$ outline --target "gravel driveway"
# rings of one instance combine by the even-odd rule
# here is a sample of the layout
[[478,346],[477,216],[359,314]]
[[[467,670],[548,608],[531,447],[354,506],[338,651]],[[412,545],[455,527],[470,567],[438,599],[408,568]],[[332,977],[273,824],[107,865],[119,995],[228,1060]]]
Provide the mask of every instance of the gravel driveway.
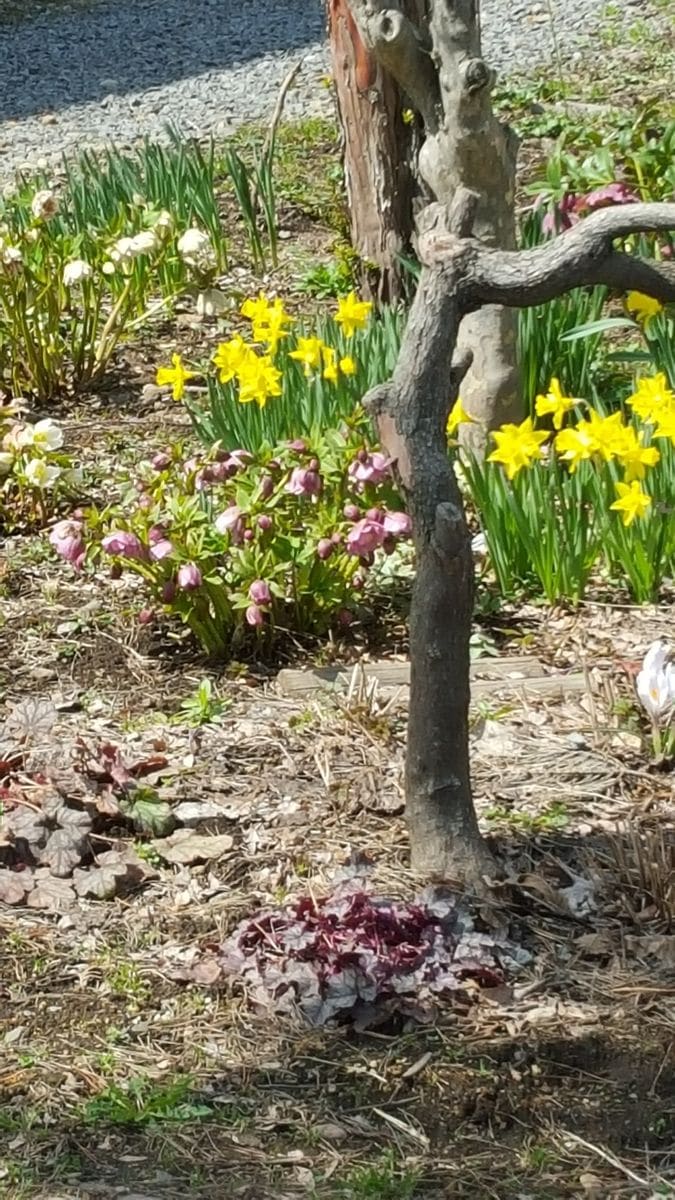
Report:
[[[328,67],[323,44],[324,0],[79,0],[31,1],[31,16],[18,19],[0,0],[0,172],[5,178],[19,165],[112,140],[128,146],[144,135],[159,136],[168,122],[179,125],[186,134],[225,133],[243,121],[260,119],[271,111],[280,83],[292,62],[304,57],[302,72],[286,104],[289,117],[331,111],[331,94],[322,83]],[[481,0],[485,55],[503,73],[550,61],[553,54],[549,0]],[[598,0],[553,0],[557,38],[563,53],[590,44],[587,22],[597,18],[602,6]],[[631,9],[642,0],[621,0],[621,7]]]

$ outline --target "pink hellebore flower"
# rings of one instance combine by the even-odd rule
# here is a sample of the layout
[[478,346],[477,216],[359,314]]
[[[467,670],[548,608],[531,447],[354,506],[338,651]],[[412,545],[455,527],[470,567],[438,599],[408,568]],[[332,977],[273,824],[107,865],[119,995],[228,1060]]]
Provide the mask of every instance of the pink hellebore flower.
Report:
[[172,460],[171,455],[165,452],[159,452],[152,458],[151,463],[152,468],[157,471],[160,472],[167,469],[171,464]]
[[244,530],[244,518],[241,510],[237,505],[232,505],[223,511],[215,520],[215,526],[218,532],[222,535],[229,534],[234,545],[239,544],[243,538]]
[[291,494],[299,496],[319,496],[322,484],[321,477],[317,471],[301,467],[295,467],[291,473],[290,478],[284,489]]
[[264,623],[264,614],[262,609],[255,603],[248,606],[245,613],[245,618],[248,624],[254,627],[261,627]]
[[336,543],[331,538],[321,538],[317,544],[316,552],[319,559],[326,561],[334,551]]
[[227,459],[228,463],[232,464],[239,469],[244,469],[249,463],[253,461],[254,455],[243,449],[235,449],[230,451]]
[[260,514],[257,519],[257,524],[259,529],[264,532],[268,531],[272,528],[273,524],[272,518],[266,514]]
[[170,556],[174,552],[174,547],[168,538],[163,538],[156,541],[150,548],[150,558],[154,561],[159,561]]
[[387,533],[400,537],[409,536],[412,528],[410,518],[408,514],[403,512],[386,512],[383,521],[384,527]]
[[64,520],[57,523],[50,532],[49,540],[53,548],[58,555],[72,564],[77,571],[81,568],[84,558],[86,549],[83,537],[83,528],[80,522],[73,520]]
[[382,523],[365,518],[354,525],[347,535],[346,540],[347,551],[351,554],[359,556],[370,554],[381,546],[386,536],[386,531]]
[[[562,197],[559,203],[551,208],[544,216],[542,220],[542,233],[552,235],[567,230],[578,221],[577,207],[578,203],[578,198],[575,193],[567,192]],[[543,194],[535,203],[535,208],[543,199]]]
[[185,591],[191,591],[199,589],[202,585],[203,579],[201,572],[195,564],[191,563],[181,565],[177,574],[177,584],[179,588]]
[[346,519],[353,522],[358,521],[361,515],[361,511],[356,504],[346,503],[343,509],[343,514]]
[[248,595],[255,605],[268,605],[272,603],[272,595],[269,586],[265,580],[257,579],[250,585]]
[[125,531],[113,531],[102,539],[102,548],[107,553],[133,560],[143,561],[148,557],[146,548],[135,534]]
[[357,484],[362,486],[367,483],[372,483],[376,485],[387,479],[390,475],[391,460],[380,452],[376,451],[369,454],[365,451],[361,451],[357,457],[350,465],[348,469],[348,474]]
[[583,212],[591,211],[610,206],[628,204],[638,202],[639,198],[635,192],[628,188],[626,184],[621,182],[613,182],[592,191],[577,201],[577,211]]

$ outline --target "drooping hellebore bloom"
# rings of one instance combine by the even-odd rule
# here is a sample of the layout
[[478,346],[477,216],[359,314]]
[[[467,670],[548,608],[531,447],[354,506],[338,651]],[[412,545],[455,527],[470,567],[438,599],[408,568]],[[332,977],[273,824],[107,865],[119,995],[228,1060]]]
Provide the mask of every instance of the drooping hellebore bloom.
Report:
[[366,483],[378,484],[390,477],[391,460],[379,451],[369,453],[362,449],[348,468],[348,476],[354,480],[361,491]]
[[636,678],[636,687],[639,699],[654,724],[667,723],[675,708],[675,662],[670,661],[670,647],[662,640],[657,640],[651,644],[645,655],[641,669]]
[[237,505],[232,505],[223,511],[215,520],[215,527],[221,535],[229,535],[233,544],[236,545],[240,543],[243,537],[245,526],[243,515],[241,510]]
[[383,523],[366,518],[355,524],[346,536],[346,548],[349,553],[360,557],[372,553],[382,545],[386,536],[386,531]]
[[308,496],[312,497],[320,495],[322,484],[321,477],[318,472],[309,468],[299,467],[295,467],[291,473],[289,480],[285,486],[285,490],[291,494],[299,496]]
[[327,560],[331,556],[335,549],[336,544],[329,538],[321,538],[317,544],[316,551],[318,557],[323,561]]
[[188,591],[193,591],[198,589],[202,586],[203,580],[202,574],[198,567],[193,563],[182,564],[177,573],[177,585],[181,590]]
[[154,561],[160,561],[170,556],[174,551],[174,547],[171,541],[166,538],[162,538],[153,543],[150,548],[150,558]]
[[386,532],[397,537],[405,537],[410,535],[412,530],[411,520],[408,514],[403,512],[385,512],[383,523]]
[[253,603],[247,607],[245,614],[245,618],[248,624],[254,627],[261,627],[264,623],[264,612],[257,604]]
[[71,564],[76,570],[80,570],[84,559],[86,549],[83,534],[83,527],[81,522],[67,519],[59,522],[53,527],[49,534],[49,541],[56,553]]
[[124,557],[131,560],[143,561],[147,559],[147,549],[135,534],[125,531],[113,531],[102,539],[101,545],[105,552],[112,555]]
[[257,605],[268,605],[272,603],[272,595],[268,584],[265,580],[257,579],[250,585],[248,593],[251,600]]

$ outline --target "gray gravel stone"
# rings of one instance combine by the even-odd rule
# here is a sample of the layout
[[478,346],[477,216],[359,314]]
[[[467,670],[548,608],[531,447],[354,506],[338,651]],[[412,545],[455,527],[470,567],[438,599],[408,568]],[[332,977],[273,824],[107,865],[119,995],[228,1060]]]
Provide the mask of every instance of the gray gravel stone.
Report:
[[[302,72],[286,103],[288,117],[332,113],[331,93],[323,84],[328,68],[324,44],[324,0],[194,0],[54,0],[44,8],[36,0],[23,20],[3,21],[0,2],[0,172],[5,179],[22,163],[57,162],[61,155],[112,141],[130,147],[146,136],[161,137],[170,123],[188,135],[225,134],[241,123],[268,117],[280,86],[292,63],[303,58]],[[502,73],[527,69],[552,60],[554,52],[549,4],[523,0],[481,0],[485,57]],[[557,38],[561,51],[593,54],[592,31],[602,6],[596,0],[553,0]],[[632,8],[631,0],[620,0],[620,7]]]

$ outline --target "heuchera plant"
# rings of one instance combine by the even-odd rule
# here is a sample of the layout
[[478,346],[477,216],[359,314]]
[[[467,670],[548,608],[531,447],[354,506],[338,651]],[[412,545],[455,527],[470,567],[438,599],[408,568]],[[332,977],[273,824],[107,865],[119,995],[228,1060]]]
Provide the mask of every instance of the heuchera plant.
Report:
[[454,996],[465,1004],[476,985],[491,988],[504,983],[503,964],[513,965],[512,946],[495,934],[477,932],[469,915],[458,905],[456,897],[431,898],[410,903],[374,896],[357,880],[340,886],[325,900],[306,896],[281,909],[263,911],[239,924],[219,949],[210,978],[221,976],[243,982],[252,1005],[284,1014],[300,1013],[311,1025],[322,1025],[333,1020],[353,1020],[361,1029],[397,1016],[431,1020],[441,999]]
[[267,634],[279,627],[301,632],[321,632],[333,625],[347,624],[377,554],[392,552],[400,539],[410,535],[410,520],[401,510],[387,461],[366,447],[357,435],[331,431],[312,445],[300,439],[253,454],[239,450],[224,451],[217,444],[208,454],[186,458],[177,446],[157,454],[128,485],[120,503],[102,512],[90,511],[83,519],[60,523],[49,535],[53,548],[76,568],[105,567],[117,578],[126,571],[143,577],[150,595],[139,616],[145,624],[161,613],[180,615],[208,653],[220,654],[227,650],[237,626]]

